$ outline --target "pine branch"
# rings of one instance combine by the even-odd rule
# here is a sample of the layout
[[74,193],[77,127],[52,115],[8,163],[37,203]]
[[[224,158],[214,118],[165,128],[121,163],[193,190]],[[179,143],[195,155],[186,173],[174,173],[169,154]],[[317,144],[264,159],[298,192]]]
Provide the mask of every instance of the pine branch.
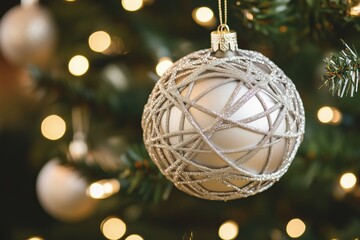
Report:
[[345,45],[345,49],[336,54],[334,54],[329,58],[324,59],[326,72],[322,78],[324,82],[323,86],[328,86],[330,91],[334,95],[336,94],[340,97],[346,96],[350,95],[352,97],[358,90],[360,70],[360,57],[357,52],[355,48],[351,49],[343,40],[343,44]]
[[101,113],[102,116],[105,113],[123,119],[124,114],[126,114],[127,119],[137,119],[141,116],[143,106],[147,99],[149,92],[148,86],[142,87],[132,86],[125,90],[120,90],[115,88],[98,74],[94,74],[92,78],[88,77],[85,81],[74,81],[74,79],[68,76],[60,74],[54,76],[37,68],[30,68],[30,73],[36,84],[37,89],[43,90],[46,96],[50,96],[50,99],[55,99],[63,104],[72,106],[79,105],[84,103],[91,108],[93,112]]
[[276,0],[272,1],[264,0],[244,0],[239,3],[233,5],[237,17],[241,22],[244,27],[254,30],[278,41],[281,36],[286,39],[289,44],[295,42],[299,45],[305,38],[317,40],[325,39],[341,31],[346,27],[352,28],[359,31],[360,29],[360,23],[358,16],[351,14],[353,8],[360,4],[359,0],[348,1],[344,0],[302,0],[298,1],[282,0]]
[[166,200],[169,196],[170,192],[172,188],[172,184],[168,181],[166,179],[158,169],[155,164],[151,161],[144,146],[143,145],[139,146],[134,146],[128,149],[128,150],[121,158],[122,162],[126,165],[127,169],[120,174],[121,183],[126,182],[128,186],[127,191],[128,194],[136,194],[141,196],[143,200],[151,200],[155,202],[162,200]]
[[267,35],[279,33],[279,27],[287,25],[295,19],[293,6],[289,4],[289,0],[273,0],[275,1],[261,0],[257,1],[251,0],[244,0],[235,6],[241,11],[236,15],[242,22],[244,26],[248,27],[260,32],[265,35]]
[[121,185],[121,190],[120,194],[124,194],[132,196],[136,198],[140,197],[144,201],[158,202],[162,200],[166,200],[169,196],[173,185],[163,176],[156,166],[150,159],[143,145],[139,146],[128,147],[128,151],[118,158],[114,158],[114,161],[117,161],[118,168],[111,167],[110,168],[102,164],[101,154],[90,153],[83,159],[72,159],[70,154],[62,150],[60,154],[61,163],[74,168],[85,178],[92,182],[104,179],[118,179]]

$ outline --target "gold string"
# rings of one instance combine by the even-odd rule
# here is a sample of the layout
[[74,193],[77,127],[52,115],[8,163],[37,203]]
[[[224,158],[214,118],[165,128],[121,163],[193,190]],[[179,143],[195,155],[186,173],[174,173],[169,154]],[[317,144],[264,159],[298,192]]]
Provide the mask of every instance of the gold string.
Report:
[[84,135],[85,138],[88,133],[89,129],[89,117],[88,108],[85,106],[77,106],[72,109],[72,120],[74,136],[78,133],[80,133]]
[[227,25],[227,0],[224,0],[224,11],[223,13],[222,6],[222,1],[220,0],[218,0],[219,18],[220,24],[218,28],[218,31],[222,32],[230,30],[229,29],[229,27]]

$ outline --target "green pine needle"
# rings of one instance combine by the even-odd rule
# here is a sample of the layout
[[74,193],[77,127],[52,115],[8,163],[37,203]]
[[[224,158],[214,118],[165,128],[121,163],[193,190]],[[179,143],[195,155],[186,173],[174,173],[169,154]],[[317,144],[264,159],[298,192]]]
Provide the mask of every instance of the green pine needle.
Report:
[[121,172],[126,172],[126,174],[120,174],[120,181],[128,185],[126,193],[129,194],[134,194],[140,196],[143,200],[148,201],[157,202],[168,198],[173,185],[163,176],[156,166],[150,159],[143,145],[139,146],[135,145],[135,146],[130,147],[124,155],[122,155],[121,159],[125,165],[125,169]]
[[[121,184],[121,193],[134,197],[134,199],[140,199],[146,202],[157,202],[167,200],[173,187],[173,184],[165,178],[155,165],[150,159],[143,145],[135,145],[128,148],[126,152],[118,159],[114,159],[114,161],[120,160],[123,166],[112,170],[106,169],[101,166],[101,160],[95,155],[89,155],[85,158],[76,160],[72,159],[70,154],[65,150],[59,151],[61,163],[77,170],[80,174],[82,176],[90,182],[92,182],[104,179],[112,179],[116,178]],[[89,157],[93,159],[89,162]]]
[[324,59],[326,71],[322,78],[323,82],[324,82],[323,86],[328,86],[331,93],[340,97],[346,96],[350,95],[352,97],[358,90],[360,71],[360,58],[356,51],[354,46],[352,50],[344,41],[342,41],[346,48],[338,53],[334,54],[329,58]]

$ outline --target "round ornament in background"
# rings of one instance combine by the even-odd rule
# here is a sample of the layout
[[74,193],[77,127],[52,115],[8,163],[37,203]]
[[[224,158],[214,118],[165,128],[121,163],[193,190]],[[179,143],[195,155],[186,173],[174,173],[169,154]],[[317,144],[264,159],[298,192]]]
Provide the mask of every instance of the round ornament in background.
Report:
[[38,199],[42,207],[53,217],[61,221],[70,222],[79,221],[89,217],[94,212],[96,205],[96,201],[87,196],[86,192],[88,185],[87,181],[75,170],[69,167],[60,164],[56,158],[46,163],[40,171],[37,179],[36,188]]
[[23,0],[22,4],[14,7],[7,11],[2,18],[0,24],[0,48],[2,53],[6,60],[16,65],[25,66],[29,64],[40,65],[44,65],[49,59],[55,47],[56,37],[56,29],[53,18],[48,10],[36,3],[37,1]]
[[231,31],[212,32],[212,49],[201,50],[190,54],[179,60],[163,75],[154,88],[144,109],[142,123],[145,145],[152,159],[166,177],[174,183],[177,188],[193,196],[211,200],[228,200],[246,197],[265,190],[279,180],[289,167],[303,138],[305,122],[303,105],[295,86],[282,70],[266,57],[257,52],[237,49],[236,33]]

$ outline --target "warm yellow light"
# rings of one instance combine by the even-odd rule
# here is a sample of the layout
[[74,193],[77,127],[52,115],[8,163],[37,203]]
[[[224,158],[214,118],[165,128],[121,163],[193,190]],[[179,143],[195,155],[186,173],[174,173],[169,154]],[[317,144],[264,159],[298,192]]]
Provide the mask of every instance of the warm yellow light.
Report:
[[66,128],[66,124],[64,120],[60,117],[56,115],[50,115],[43,120],[41,124],[41,132],[44,137],[50,140],[55,140],[59,139],[65,134]]
[[120,191],[120,184],[118,180],[114,179],[105,179],[93,183],[89,186],[87,190],[87,194],[92,198],[97,199],[102,199],[107,198]]
[[351,8],[349,14],[352,16],[360,16],[360,4],[358,5],[357,5]]
[[133,234],[129,236],[124,240],[142,240],[144,239],[140,236],[136,234]]
[[36,236],[28,238],[28,240],[45,240],[43,238],[38,236]]
[[318,110],[317,116],[320,122],[325,123],[339,124],[342,120],[342,114],[338,109],[334,107],[324,106]]
[[352,189],[355,185],[357,181],[357,180],[356,176],[352,173],[348,172],[348,173],[343,174],[340,179],[340,185],[343,189],[347,190]]
[[74,2],[76,0],[64,0],[67,2]]
[[325,123],[329,123],[333,119],[334,115],[333,111],[331,107],[326,106],[321,108],[318,111],[317,116],[320,122]]
[[339,124],[342,120],[342,113],[336,108],[332,108],[333,112],[333,117],[331,121],[331,122],[335,124]]
[[284,33],[288,31],[288,30],[287,26],[282,25],[282,26],[279,27],[279,32]]
[[76,55],[70,59],[68,66],[70,73],[76,76],[80,76],[86,73],[89,67],[89,62],[87,58],[81,55]]
[[210,8],[206,7],[200,7],[195,10],[195,18],[199,21],[205,23],[210,21],[214,18],[214,14],[212,10]]
[[107,239],[114,240],[120,239],[125,233],[126,231],[126,225],[121,219],[113,217],[109,217],[102,222],[100,228],[103,234]]
[[164,57],[160,59],[156,67],[156,73],[160,76],[161,76],[165,73],[167,69],[171,67],[173,64],[172,60],[166,57]]
[[[104,193],[106,194],[113,193],[115,190],[114,185],[109,182],[105,182],[103,185]],[[119,184],[118,185],[119,187]]]
[[296,218],[289,221],[286,227],[286,231],[288,235],[292,238],[297,238],[303,235],[306,229],[306,225],[305,224],[301,219],[297,218]]
[[121,2],[124,9],[128,11],[136,11],[142,8],[143,4],[143,0],[122,0],[122,2]]
[[89,37],[88,42],[89,46],[93,51],[98,52],[102,52],[109,48],[109,47],[111,44],[111,38],[109,34],[107,32],[103,31],[99,31],[92,33]]
[[92,198],[97,199],[101,199],[104,195],[105,194],[103,186],[101,184],[94,182],[96,183],[92,183],[89,188],[89,193]]
[[208,27],[208,28],[213,27],[215,26],[216,22],[213,11],[209,8],[204,6],[204,7],[195,8],[192,12],[192,16],[195,22],[201,26]]
[[236,238],[238,234],[238,225],[236,222],[232,221],[225,221],[220,227],[218,233],[220,238],[224,240],[231,240]]
[[245,14],[246,18],[250,21],[252,21],[254,17],[253,14],[247,11]]

